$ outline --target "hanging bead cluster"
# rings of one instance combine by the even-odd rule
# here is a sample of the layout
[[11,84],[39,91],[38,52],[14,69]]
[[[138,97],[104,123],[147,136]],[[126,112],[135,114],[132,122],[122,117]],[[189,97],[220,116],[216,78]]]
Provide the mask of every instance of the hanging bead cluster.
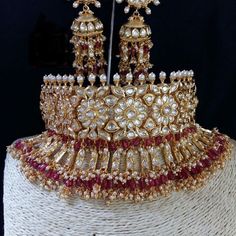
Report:
[[100,7],[100,3],[98,1],[86,0],[82,1],[77,1],[73,4],[76,9],[79,5],[81,3],[85,4],[83,8],[83,11],[79,13],[79,17],[76,19],[74,21],[71,28],[73,31],[73,36],[71,42],[74,46],[75,59],[73,65],[74,68],[76,68],[76,76],[86,77],[92,74],[96,76],[96,75],[100,76],[98,75],[104,74],[105,70],[106,62],[104,58],[104,52],[103,45],[106,38],[103,34],[103,24],[99,19],[95,17],[93,12],[89,9],[88,4],[95,4],[95,6]]
[[149,26],[145,24],[143,18],[136,11],[129,19],[128,23],[122,26],[120,32],[120,39],[121,37],[120,46],[120,55],[119,72],[124,82],[126,74],[131,72],[133,74],[135,82],[139,81],[138,80],[140,75],[148,76],[148,70],[153,67],[150,61],[150,49],[154,46],[150,39],[151,34],[151,30]]
[[[153,46],[151,39],[151,30],[149,26],[145,24],[143,17],[138,13],[141,8],[145,9],[147,14],[151,14],[151,9],[148,7],[150,3],[154,3],[156,5],[160,4],[159,0],[126,0],[128,6],[124,8],[125,13],[129,13],[130,9],[134,7],[135,11],[126,24],[121,27],[120,34],[120,58],[119,69],[122,80],[125,85],[125,75],[132,72],[136,85],[141,75],[147,76],[149,73],[149,69],[151,69],[152,65],[150,62],[150,51]],[[119,3],[121,3],[125,0],[115,0]]]

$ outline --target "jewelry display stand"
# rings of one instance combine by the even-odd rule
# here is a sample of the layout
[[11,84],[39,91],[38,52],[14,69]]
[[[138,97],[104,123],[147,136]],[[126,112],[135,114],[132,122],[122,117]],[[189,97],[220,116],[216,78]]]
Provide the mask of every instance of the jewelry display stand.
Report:
[[99,236],[133,235],[137,236],[141,235],[153,236],[151,235],[170,236],[187,236],[191,235],[200,236],[213,236],[217,235],[226,236],[236,236],[236,162],[235,145],[231,160],[227,162],[224,171],[218,171],[204,187],[193,192],[183,192],[173,193],[169,198],[161,198],[155,201],[136,204],[121,201],[113,202],[110,206],[106,206],[104,201],[93,200],[85,201],[80,199],[67,201],[61,199],[53,192],[48,192],[28,182],[18,168],[18,162],[8,155],[6,161],[4,184],[4,206],[5,228],[5,236],[77,236],[81,235],[86,236],[90,236],[94,235]]

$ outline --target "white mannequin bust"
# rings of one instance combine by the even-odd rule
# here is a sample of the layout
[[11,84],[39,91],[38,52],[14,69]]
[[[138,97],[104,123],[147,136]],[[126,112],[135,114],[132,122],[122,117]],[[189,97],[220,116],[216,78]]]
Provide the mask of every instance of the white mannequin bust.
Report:
[[207,183],[205,187],[193,192],[183,192],[173,193],[169,198],[161,198],[155,201],[136,204],[122,201],[112,203],[109,207],[102,201],[86,201],[77,199],[68,201],[62,200],[53,192],[48,192],[43,190],[27,181],[21,172],[18,166],[18,162],[8,155],[6,159],[5,175],[4,180],[4,206],[5,228],[5,236],[63,236],[94,235],[98,236],[107,235],[137,235],[183,236],[188,235],[200,236],[204,235],[211,236],[215,235],[228,236],[236,236],[236,143],[233,142],[235,146],[231,160],[227,161],[224,169],[217,172]]

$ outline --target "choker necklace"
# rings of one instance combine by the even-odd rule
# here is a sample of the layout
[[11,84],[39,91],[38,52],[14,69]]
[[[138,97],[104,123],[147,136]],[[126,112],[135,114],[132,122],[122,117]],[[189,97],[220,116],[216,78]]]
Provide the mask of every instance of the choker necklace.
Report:
[[[105,40],[103,33],[103,24],[90,9],[89,5],[93,4],[97,7],[102,6],[97,0],[78,0],[72,5],[76,8],[83,4],[83,9],[72,25],[73,37],[70,41],[74,44],[75,60],[73,64],[76,71],[74,75],[52,75],[44,76],[44,85],[42,86],[40,107],[43,119],[46,125],[46,131],[37,136],[18,140],[8,147],[9,153],[21,162],[21,168],[27,178],[48,190],[55,190],[64,198],[79,196],[84,199],[104,199],[108,203],[114,200],[131,200],[138,202],[145,200],[153,200],[162,195],[167,197],[172,191],[189,190],[194,190],[204,185],[209,177],[219,169],[223,168],[226,160],[230,159],[232,147],[229,137],[220,133],[215,129],[211,131],[203,128],[195,122],[195,113],[198,103],[193,71],[184,71],[172,72],[169,77],[162,71],[159,76],[149,70],[153,67],[150,61],[150,51],[153,46],[151,39],[151,28],[144,22],[144,18],[140,14],[140,10],[144,8],[147,14],[151,13],[149,4],[159,5],[159,0],[126,0],[128,6],[124,9],[127,14],[132,8],[136,9],[126,24],[121,27],[120,34],[120,54],[119,73],[115,74],[112,83],[105,73],[107,65],[104,55],[103,47]],[[118,3],[124,2],[117,0]]]

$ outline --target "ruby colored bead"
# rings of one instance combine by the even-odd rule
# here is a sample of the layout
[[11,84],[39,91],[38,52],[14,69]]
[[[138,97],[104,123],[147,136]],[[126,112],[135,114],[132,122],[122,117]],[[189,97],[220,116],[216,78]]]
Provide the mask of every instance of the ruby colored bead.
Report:
[[131,55],[134,56],[135,56],[136,52],[136,50],[133,46],[131,50]]
[[202,171],[202,167],[198,165],[196,167],[192,167],[190,173],[193,175],[200,174]]
[[94,65],[93,68],[93,74],[97,74],[98,70],[98,69],[97,65]]
[[154,179],[150,179],[149,184],[151,187],[154,187],[156,184]]
[[140,144],[140,139],[138,138],[136,138],[132,140],[131,143],[133,146],[139,146]]
[[56,134],[55,131],[51,130],[48,130],[48,136],[50,137]]
[[37,169],[39,165],[36,161],[33,161],[32,164],[33,168]]
[[74,146],[75,151],[77,151],[78,152],[81,148],[81,142],[79,141],[75,143]]
[[176,178],[175,174],[171,171],[169,171],[167,177],[169,180],[175,180]]
[[28,153],[32,152],[32,147],[27,147],[26,149],[26,153]]
[[55,172],[51,174],[51,179],[56,180],[54,181],[58,181],[60,176],[57,172]]
[[108,187],[107,183],[107,179],[103,179],[101,186],[102,189],[107,189],[107,185]]
[[91,140],[88,138],[87,137],[84,141],[85,145],[88,147],[92,146],[91,145]]
[[218,154],[217,151],[218,150],[213,149],[209,149],[207,152],[208,157],[213,160],[217,159]]
[[204,159],[200,160],[201,164],[202,164],[203,168],[207,168],[211,166],[212,161],[211,160],[207,158],[208,159]]
[[160,184],[164,184],[168,181],[168,177],[165,175],[161,175],[159,178]]
[[88,45],[87,44],[83,44],[82,46],[81,44],[82,50],[87,50],[88,49]]
[[143,49],[145,54],[147,54],[149,51],[149,46],[148,45],[144,45]]
[[221,154],[225,151],[225,147],[223,146],[219,146],[218,151],[219,156]]
[[101,180],[100,176],[96,176],[95,179],[96,184],[101,185]]
[[165,138],[168,142],[172,141],[174,137],[173,138],[173,134],[169,133],[171,134],[168,134]]
[[108,189],[112,189],[113,187],[113,180],[107,180],[107,187]]
[[52,174],[52,170],[50,170],[46,172],[45,175],[47,178],[51,178]]
[[141,189],[145,189],[146,187],[146,183],[144,178],[142,178],[138,180],[138,184],[140,188]]
[[175,135],[175,139],[176,141],[180,141],[181,137],[181,134],[180,133],[176,133]]
[[123,148],[126,149],[130,147],[130,145],[129,140],[123,140],[122,143]]
[[163,144],[163,140],[161,136],[157,136],[156,138],[155,136],[155,143],[158,147],[162,142]]
[[68,187],[72,187],[74,184],[73,180],[65,180],[65,185]]
[[96,47],[97,49],[101,47],[101,42],[97,41],[95,45],[95,49]]
[[117,147],[115,143],[111,142],[110,142],[108,146],[109,146],[109,151],[112,151],[113,152],[117,150]]
[[37,169],[41,172],[44,172],[47,166],[46,164],[40,164]]
[[23,149],[24,146],[21,140],[18,140],[15,144],[15,148],[18,149],[18,150]]
[[162,184],[160,178],[156,178],[155,180],[154,178],[155,186],[158,187]]
[[185,128],[182,133],[184,135],[182,136],[187,136],[189,133],[189,129],[187,128]]
[[146,146],[152,146],[153,144],[153,139],[151,138],[147,138],[149,139],[145,139],[144,144]]
[[83,186],[83,182],[79,177],[76,181],[76,186],[78,187],[82,187]]
[[62,135],[62,141],[63,143],[67,143],[68,141],[68,137],[64,135]]
[[87,188],[91,190],[93,187],[95,183],[95,180],[92,179],[87,181],[86,180],[85,184]]
[[99,149],[101,145],[101,140],[99,139],[95,141],[95,145],[97,149]]
[[178,173],[178,177],[181,179],[187,179],[188,178],[190,174],[189,170],[185,167],[186,168],[182,168],[181,172]]
[[131,189],[132,191],[135,190],[136,186],[136,183],[134,179],[129,179],[131,180],[127,180],[127,187]]

